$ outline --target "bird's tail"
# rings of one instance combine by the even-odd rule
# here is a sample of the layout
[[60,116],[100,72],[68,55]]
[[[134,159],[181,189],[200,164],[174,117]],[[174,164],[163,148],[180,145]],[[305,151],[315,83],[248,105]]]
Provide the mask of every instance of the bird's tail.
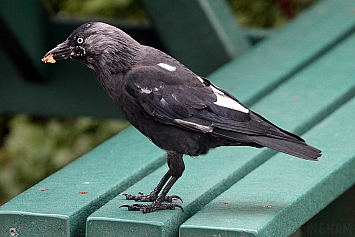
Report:
[[250,136],[250,139],[257,144],[262,145],[260,146],[268,147],[274,150],[281,152],[307,160],[312,160],[317,161],[317,158],[321,156],[321,151],[318,149],[309,145],[302,141],[296,141],[284,140],[276,138],[261,136]]

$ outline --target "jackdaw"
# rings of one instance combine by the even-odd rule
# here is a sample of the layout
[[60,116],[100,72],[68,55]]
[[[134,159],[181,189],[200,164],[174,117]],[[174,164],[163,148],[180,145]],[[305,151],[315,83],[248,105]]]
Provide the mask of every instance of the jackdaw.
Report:
[[79,27],[62,43],[50,51],[43,57],[42,61],[53,63],[57,60],[70,58],[86,65],[94,71],[98,80],[108,95],[120,109],[122,113],[129,122],[156,145],[167,152],[167,162],[169,169],[157,186],[150,194],[131,195],[125,193],[126,199],[140,201],[152,202],[152,204],[141,204],[125,205],[129,210],[146,212],[152,212],[156,210],[183,208],[171,201],[181,197],[175,196],[166,196],[170,189],[181,176],[185,168],[183,154],[194,156],[208,153],[210,149],[222,146],[249,146],[258,148],[268,147],[277,151],[308,160],[317,160],[321,155],[321,151],[311,146],[307,145],[303,139],[278,127],[249,109],[228,92],[212,84],[209,80],[194,73],[174,58],[154,48],[142,45],[121,30],[111,25],[99,22],[88,22]]

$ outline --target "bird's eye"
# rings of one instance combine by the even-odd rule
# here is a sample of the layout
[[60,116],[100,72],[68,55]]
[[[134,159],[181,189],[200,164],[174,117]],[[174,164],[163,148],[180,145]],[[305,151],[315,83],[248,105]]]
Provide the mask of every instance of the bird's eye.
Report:
[[77,43],[80,44],[81,44],[85,41],[84,40],[82,37],[78,37],[77,39]]

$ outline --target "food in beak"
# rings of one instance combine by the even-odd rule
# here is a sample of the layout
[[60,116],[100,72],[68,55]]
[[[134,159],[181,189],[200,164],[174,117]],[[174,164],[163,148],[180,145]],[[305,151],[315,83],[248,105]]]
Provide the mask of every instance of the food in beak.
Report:
[[50,63],[54,63],[57,61],[52,57],[55,56],[51,53],[48,55],[47,55],[41,59],[42,62],[47,63],[47,62]]

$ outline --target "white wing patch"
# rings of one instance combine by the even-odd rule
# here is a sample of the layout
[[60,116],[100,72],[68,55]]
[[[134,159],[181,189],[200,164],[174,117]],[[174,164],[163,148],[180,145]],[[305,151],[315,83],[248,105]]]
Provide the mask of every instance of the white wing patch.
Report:
[[208,133],[213,131],[213,127],[212,126],[208,126],[195,123],[188,121],[187,121],[180,119],[174,119],[173,121],[177,123],[178,124],[179,124],[195,128],[200,131],[204,133]]
[[141,93],[149,94],[153,91],[152,90],[146,87],[142,87],[136,83],[134,81],[134,85],[138,87],[140,89]]
[[164,106],[168,106],[168,104],[164,98],[163,97],[160,101]]
[[245,113],[249,113],[249,110],[239,103],[223,93],[223,92],[212,86],[210,86],[217,98],[217,101],[213,103],[219,106],[239,111]]
[[204,83],[204,81],[201,77],[197,76],[198,80],[202,83]]
[[173,72],[176,71],[176,67],[163,63],[160,63],[156,65],[159,66],[166,70],[171,71],[169,72]]

